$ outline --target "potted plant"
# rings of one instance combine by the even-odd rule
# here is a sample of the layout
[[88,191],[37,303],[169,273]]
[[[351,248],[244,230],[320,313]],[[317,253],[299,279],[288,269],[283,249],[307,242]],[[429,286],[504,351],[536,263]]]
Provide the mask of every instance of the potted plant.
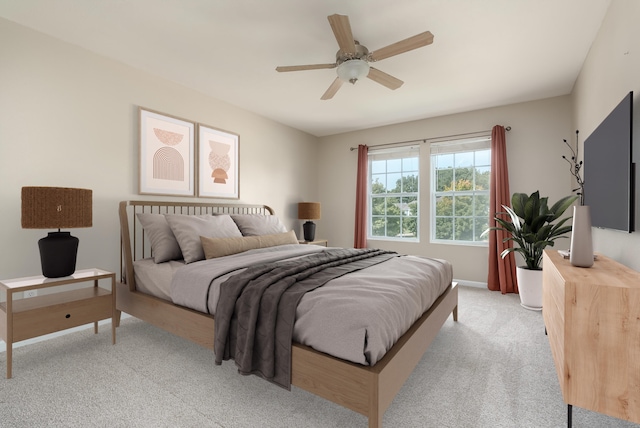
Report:
[[564,197],[548,208],[548,197],[540,197],[538,190],[530,195],[523,193],[516,193],[512,195],[511,207],[503,206],[507,213],[497,213],[495,220],[501,226],[490,228],[494,230],[502,230],[511,235],[503,240],[512,241],[518,245],[505,249],[501,254],[502,259],[512,252],[520,253],[524,259],[526,265],[517,267],[516,273],[522,306],[529,309],[540,310],[542,306],[542,270],[541,266],[543,251],[547,246],[553,246],[556,239],[567,237],[563,236],[572,230],[571,225],[564,225],[571,217],[560,218],[566,210],[574,203],[578,196],[573,195]]

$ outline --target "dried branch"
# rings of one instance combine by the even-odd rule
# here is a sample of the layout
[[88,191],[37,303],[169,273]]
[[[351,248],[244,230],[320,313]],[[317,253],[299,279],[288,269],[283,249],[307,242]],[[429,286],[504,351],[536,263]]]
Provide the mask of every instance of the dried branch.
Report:
[[576,130],[576,146],[575,150],[567,141],[566,139],[563,139],[563,142],[568,146],[571,151],[572,156],[570,160],[565,156],[563,154],[562,158],[569,163],[570,167],[570,172],[576,180],[578,187],[571,191],[574,192],[580,197],[580,205],[584,205],[584,181],[581,175],[581,171],[583,164],[582,160],[578,161],[579,149],[579,144],[578,137],[580,131]]

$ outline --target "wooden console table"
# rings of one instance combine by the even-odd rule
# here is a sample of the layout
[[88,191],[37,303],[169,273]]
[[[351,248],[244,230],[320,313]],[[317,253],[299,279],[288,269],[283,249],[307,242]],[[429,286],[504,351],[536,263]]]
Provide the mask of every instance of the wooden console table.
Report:
[[543,317],[564,401],[569,405],[568,421],[571,426],[571,406],[576,406],[640,424],[640,273],[599,254],[592,268],[575,268],[555,250],[545,250],[543,264]]

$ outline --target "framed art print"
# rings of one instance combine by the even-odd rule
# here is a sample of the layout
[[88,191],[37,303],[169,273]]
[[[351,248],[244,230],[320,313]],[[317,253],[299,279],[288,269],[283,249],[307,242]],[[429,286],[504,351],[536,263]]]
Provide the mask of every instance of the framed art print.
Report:
[[195,196],[194,186],[195,132],[195,124],[179,118],[140,108],[139,112],[140,128],[140,171],[139,194]]
[[239,135],[210,127],[198,123],[198,197],[209,197],[239,199]]

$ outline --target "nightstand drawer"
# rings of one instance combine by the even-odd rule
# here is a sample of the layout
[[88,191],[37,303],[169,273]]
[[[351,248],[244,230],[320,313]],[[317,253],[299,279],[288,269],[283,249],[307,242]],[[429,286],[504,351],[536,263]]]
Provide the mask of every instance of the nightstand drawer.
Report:
[[[23,307],[16,307],[13,314],[13,341],[16,342],[43,335],[113,317],[113,302],[111,293],[99,287],[92,287],[53,295],[27,299],[21,301]],[[53,299],[56,303],[50,304]]]

